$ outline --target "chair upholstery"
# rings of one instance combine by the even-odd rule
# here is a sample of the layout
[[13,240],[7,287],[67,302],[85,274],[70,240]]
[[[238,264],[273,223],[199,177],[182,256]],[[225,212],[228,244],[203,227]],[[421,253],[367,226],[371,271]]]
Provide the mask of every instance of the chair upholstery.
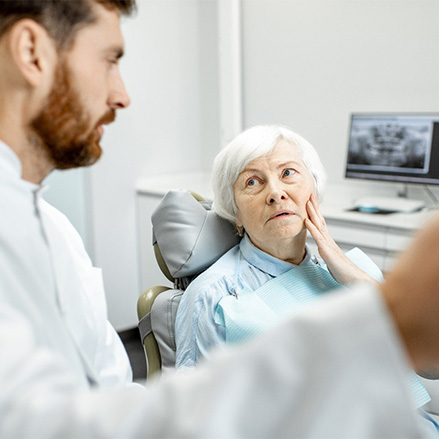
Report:
[[212,209],[212,202],[204,200],[201,196],[183,190],[172,190],[167,193],[152,214],[154,252],[160,268],[166,277],[174,284],[174,288],[159,286],[153,287],[144,292],[138,299],[138,308],[139,326],[147,360],[147,378],[175,367],[175,318],[182,294],[191,280],[210,266],[240,240],[231,223],[219,217]]
[[212,202],[203,200],[198,196],[199,202],[190,192],[174,190],[168,192],[152,214],[153,234],[153,245],[157,244],[172,279],[193,276],[202,272],[239,241],[239,237],[235,233],[232,224],[218,216],[212,209]]
[[[176,314],[183,290],[177,290],[162,286],[156,286],[147,290],[139,297],[137,305],[139,321],[139,328],[142,335],[143,343],[147,362],[147,377],[153,376],[158,372],[164,371],[175,367],[175,356],[176,348],[174,332],[174,325]],[[155,312],[151,312],[153,308]]]

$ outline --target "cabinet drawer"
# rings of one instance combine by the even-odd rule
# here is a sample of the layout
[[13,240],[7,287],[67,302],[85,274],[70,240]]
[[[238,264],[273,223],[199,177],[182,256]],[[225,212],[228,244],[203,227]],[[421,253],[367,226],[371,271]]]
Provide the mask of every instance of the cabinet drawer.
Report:
[[389,230],[386,235],[387,239],[386,240],[386,250],[393,252],[399,252],[405,249],[410,243],[413,237],[414,232],[402,231],[395,231]]
[[352,245],[352,247],[361,247],[365,246],[369,248],[374,248],[381,249],[385,248],[385,229],[365,224],[363,224],[353,227],[346,223],[333,221],[327,221],[328,230],[335,241],[340,244]]

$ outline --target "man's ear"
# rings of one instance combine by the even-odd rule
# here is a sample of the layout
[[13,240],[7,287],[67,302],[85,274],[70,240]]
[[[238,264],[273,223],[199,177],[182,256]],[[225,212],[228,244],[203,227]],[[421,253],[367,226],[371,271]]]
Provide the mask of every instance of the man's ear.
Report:
[[52,77],[53,65],[56,59],[56,50],[55,45],[45,29],[39,24],[33,20],[29,19],[23,19],[14,24],[10,32],[10,39],[9,39],[11,55],[15,63],[17,68],[21,73],[25,81],[32,87],[36,87],[48,80],[48,76]]

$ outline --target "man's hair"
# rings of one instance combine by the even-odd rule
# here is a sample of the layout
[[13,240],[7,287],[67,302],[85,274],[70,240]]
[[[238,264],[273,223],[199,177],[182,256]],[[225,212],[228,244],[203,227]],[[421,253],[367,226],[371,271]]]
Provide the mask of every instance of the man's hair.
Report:
[[25,18],[29,18],[36,21],[46,29],[55,42],[59,50],[67,49],[72,42],[77,32],[81,27],[94,22],[96,18],[93,12],[92,5],[99,4],[110,10],[115,10],[124,15],[131,15],[135,9],[135,0],[0,0],[0,38],[18,21]]

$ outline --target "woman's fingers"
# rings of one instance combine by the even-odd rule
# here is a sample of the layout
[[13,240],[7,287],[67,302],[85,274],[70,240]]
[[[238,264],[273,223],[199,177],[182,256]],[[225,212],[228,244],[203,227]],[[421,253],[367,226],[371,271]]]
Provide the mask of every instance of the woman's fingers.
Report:
[[321,212],[314,195],[312,196],[306,205],[307,212],[310,220],[317,229],[319,229],[320,233],[325,236],[329,234],[328,233],[325,220]]
[[321,241],[322,236],[319,230],[309,218],[305,219],[305,226],[310,233],[312,237],[317,244]]
[[329,233],[326,227],[326,223],[321,213],[316,200],[313,195],[307,203],[307,210],[309,218],[305,220],[305,226],[310,233],[316,244],[320,255],[329,266],[330,264],[330,260],[340,258],[340,254],[344,254],[332,238]]
[[326,263],[329,270],[335,279],[342,284],[346,284],[361,279],[370,281],[372,279],[354,264],[344,253],[330,235],[324,218],[321,212],[315,196],[312,195],[306,205],[307,212],[309,218],[305,219],[305,226],[310,233],[316,244],[320,255]]
[[306,207],[308,216],[313,225],[319,228],[321,224],[321,221],[314,206],[311,201],[308,201]]

